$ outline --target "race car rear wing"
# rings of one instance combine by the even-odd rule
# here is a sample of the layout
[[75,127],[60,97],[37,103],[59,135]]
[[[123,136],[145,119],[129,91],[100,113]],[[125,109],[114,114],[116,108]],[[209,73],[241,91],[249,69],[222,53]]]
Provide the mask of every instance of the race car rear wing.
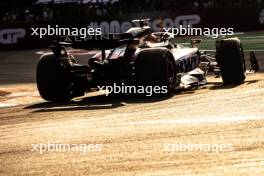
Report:
[[139,26],[141,27],[136,27],[130,28],[127,32],[123,33],[113,33],[98,35],[90,35],[86,37],[82,36],[60,36],[54,41],[54,45],[50,46],[53,52],[57,57],[61,57],[63,52],[64,54],[66,50],[64,46],[69,46],[69,47],[81,49],[98,49],[102,50],[102,54],[103,60],[105,55],[105,50],[119,47],[123,45],[133,44],[133,42],[137,42],[138,44],[139,39],[147,35],[151,34],[151,28],[147,26]]
[[111,33],[98,35],[78,36],[59,36],[57,40],[61,45],[68,45],[74,48],[86,49],[97,48],[112,49],[123,45],[128,44],[134,40],[136,38],[141,38],[152,33],[151,28],[147,26],[142,26],[144,27],[134,27],[130,28],[127,32],[123,33]]
[[87,38],[83,38],[80,36],[66,36],[60,37],[59,41],[55,40],[53,45],[51,46],[50,47],[52,51],[56,57],[63,57],[67,56],[67,52],[65,48],[65,47],[69,47],[81,49],[100,49],[102,52],[102,58],[104,61],[105,57],[105,50],[115,48],[132,43],[136,40],[136,41],[139,40],[135,38],[128,33],[125,33],[121,34],[109,34],[105,36],[98,38],[98,36],[94,36]]
[[99,36],[95,35],[89,36],[85,38],[81,36],[60,36],[58,40],[58,43],[65,46],[70,46],[73,48],[86,49],[90,49],[99,48],[109,49],[117,47],[130,43],[131,40],[132,42],[134,37],[130,34],[128,33],[124,33],[122,34],[113,34],[101,35]]

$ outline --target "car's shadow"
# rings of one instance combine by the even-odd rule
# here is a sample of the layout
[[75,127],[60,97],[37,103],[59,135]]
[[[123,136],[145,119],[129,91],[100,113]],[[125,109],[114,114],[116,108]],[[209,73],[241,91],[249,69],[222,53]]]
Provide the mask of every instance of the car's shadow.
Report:
[[121,107],[127,105],[125,104],[142,103],[147,103],[163,101],[167,99],[171,98],[171,96],[165,96],[167,97],[161,96],[149,97],[137,96],[133,96],[129,95],[125,96],[116,96],[96,95],[98,96],[82,97],[73,100],[69,102],[62,102],[64,103],[56,102],[44,102],[38,103],[31,105],[25,107],[25,109],[34,109],[33,113],[34,112],[46,112],[61,111],[82,110],[93,110],[108,109],[112,109]]
[[249,81],[245,81],[244,83],[234,84],[229,85],[229,84],[227,85],[222,82],[218,82],[208,83],[208,85],[213,85],[209,87],[210,90],[214,90],[225,89],[231,89],[235,88],[244,84],[248,84],[247,85],[255,83],[259,81],[260,80],[251,80]]

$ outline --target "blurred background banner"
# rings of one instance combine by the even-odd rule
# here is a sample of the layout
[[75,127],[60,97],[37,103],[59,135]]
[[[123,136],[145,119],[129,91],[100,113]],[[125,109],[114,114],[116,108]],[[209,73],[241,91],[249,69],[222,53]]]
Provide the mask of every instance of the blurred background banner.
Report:
[[263,0],[179,0],[125,0],[26,0],[22,1],[16,0],[1,1],[0,2],[0,50],[23,49],[46,47],[52,42],[53,37],[45,37],[41,39],[37,36],[31,36],[32,30],[29,28],[43,27],[47,27],[48,24],[53,25],[58,25],[61,27],[101,27],[103,32],[124,32],[132,26],[131,19],[151,18],[151,26],[154,31],[158,31],[165,27],[178,27],[179,25],[196,27],[223,28],[234,28],[235,32],[253,31],[262,30],[264,26],[264,4]]

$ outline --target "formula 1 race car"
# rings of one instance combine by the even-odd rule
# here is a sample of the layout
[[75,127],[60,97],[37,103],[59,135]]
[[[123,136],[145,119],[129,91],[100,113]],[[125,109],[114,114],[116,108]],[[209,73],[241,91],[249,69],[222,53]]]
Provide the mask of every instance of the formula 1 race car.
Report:
[[[151,28],[146,24],[146,20],[138,20],[138,27],[132,27],[127,32],[119,34],[107,34],[100,36],[95,36],[84,39],[78,36],[63,36],[61,40],[51,47],[53,54],[42,55],[37,67],[37,87],[42,98],[48,101],[68,101],[75,97],[84,95],[86,92],[98,90],[98,86],[108,86],[114,83],[119,85],[156,86],[166,86],[166,95],[171,95],[176,89],[191,86],[197,86],[207,84],[206,78],[208,70],[214,71],[222,77],[224,84],[237,84],[242,83],[245,79],[246,68],[243,50],[240,40],[236,38],[218,39],[216,43],[216,52],[203,51],[194,46],[201,40],[191,40],[192,47],[187,47],[177,44],[172,43],[173,35],[167,32],[152,32]],[[66,47],[85,49],[99,48],[101,50],[89,59],[87,65],[80,65],[74,57],[66,51]]]

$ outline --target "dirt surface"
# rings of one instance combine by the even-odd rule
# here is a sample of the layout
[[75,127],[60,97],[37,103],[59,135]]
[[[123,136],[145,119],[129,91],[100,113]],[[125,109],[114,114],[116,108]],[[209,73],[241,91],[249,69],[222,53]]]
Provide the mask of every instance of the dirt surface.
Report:
[[[12,64],[17,71],[7,68],[11,71],[3,76],[4,67],[1,63],[0,91],[9,92],[8,95],[0,96],[0,175],[114,175],[141,175],[227,175],[248,175],[260,176],[264,174],[264,74],[262,73],[248,75],[246,83],[236,86],[223,86],[220,78],[209,77],[209,84],[196,90],[191,90],[180,92],[169,98],[106,97],[105,95],[92,94],[76,99],[69,104],[44,102],[38,95],[34,81],[34,67],[37,62],[34,57],[29,57],[29,66],[20,68],[20,64],[6,58],[3,62]],[[33,148],[38,144],[49,145],[47,143],[71,145],[69,150],[60,151],[52,149],[39,152]],[[79,146],[91,144],[90,150],[83,154],[83,150],[74,150],[73,143]],[[30,55],[33,51],[26,51]],[[179,149],[179,145],[186,146]],[[100,145],[99,149],[93,146]],[[21,74],[16,74],[19,69]]]

